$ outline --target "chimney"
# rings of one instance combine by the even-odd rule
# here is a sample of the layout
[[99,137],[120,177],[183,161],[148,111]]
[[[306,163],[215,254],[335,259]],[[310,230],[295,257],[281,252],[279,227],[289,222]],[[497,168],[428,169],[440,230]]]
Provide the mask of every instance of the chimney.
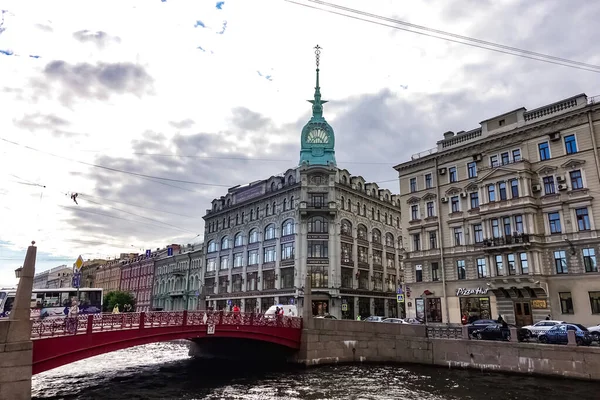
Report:
[[454,136],[454,132],[450,131],[448,131],[443,134],[444,138],[444,140],[451,138]]

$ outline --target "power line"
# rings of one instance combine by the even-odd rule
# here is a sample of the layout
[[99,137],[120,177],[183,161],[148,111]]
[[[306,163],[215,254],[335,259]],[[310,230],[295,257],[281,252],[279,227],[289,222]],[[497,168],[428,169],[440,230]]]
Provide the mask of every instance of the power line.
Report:
[[[600,73],[600,66],[578,62],[553,56],[547,56],[543,54],[519,49],[467,37],[423,27],[405,22],[345,7],[316,0],[306,0],[319,4],[341,9],[361,15],[392,22],[396,24],[400,24],[434,32],[440,32],[445,35],[460,38],[459,40],[437,35],[416,31],[409,29],[383,23],[318,7],[291,0],[284,0],[287,2],[313,9],[346,17],[374,24],[438,39],[496,52],[544,62],[592,72]],[[477,43],[470,43],[461,40],[471,40]],[[510,51],[502,50],[503,49],[511,49]],[[583,66],[591,66],[587,69]],[[495,48],[485,46],[495,46]]]

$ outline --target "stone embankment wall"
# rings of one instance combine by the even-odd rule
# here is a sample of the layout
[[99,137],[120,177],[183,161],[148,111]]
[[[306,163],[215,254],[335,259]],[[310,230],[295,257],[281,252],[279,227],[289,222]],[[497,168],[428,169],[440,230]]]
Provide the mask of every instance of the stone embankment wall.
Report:
[[302,346],[295,361],[308,366],[348,362],[391,362],[428,364],[461,368],[470,368],[491,371],[559,376],[595,380],[600,380],[600,348],[553,345],[545,345],[529,343],[441,339],[427,339],[424,326],[319,319],[315,319],[304,325]]
[[21,400],[31,399],[32,356],[32,341],[20,341],[19,338],[29,338],[31,334],[31,324],[27,321],[17,321],[6,319],[0,320],[0,399]]

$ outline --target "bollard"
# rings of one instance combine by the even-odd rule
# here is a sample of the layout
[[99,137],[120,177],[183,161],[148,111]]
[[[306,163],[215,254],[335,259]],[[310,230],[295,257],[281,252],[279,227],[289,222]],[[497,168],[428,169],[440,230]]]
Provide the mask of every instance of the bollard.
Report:
[[465,340],[469,340],[471,339],[469,334],[468,327],[463,325],[462,328],[462,339]]
[[509,341],[514,342],[518,342],[518,329],[515,327],[510,327],[510,332]]
[[575,331],[571,330],[567,330],[568,345],[572,346],[576,346],[577,345],[576,340]]

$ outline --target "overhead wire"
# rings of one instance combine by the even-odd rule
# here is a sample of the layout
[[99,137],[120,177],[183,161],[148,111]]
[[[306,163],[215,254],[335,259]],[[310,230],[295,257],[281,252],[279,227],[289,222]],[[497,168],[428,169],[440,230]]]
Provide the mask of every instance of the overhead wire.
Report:
[[[374,24],[438,39],[500,53],[548,63],[596,73],[600,73],[600,66],[563,59],[567,61],[558,61],[559,57],[549,56],[521,49],[519,53],[515,50],[503,50],[503,47],[511,47],[497,44],[496,47],[485,47],[492,46],[493,42],[487,42],[491,44],[477,44],[478,39],[471,39],[476,43],[471,43],[467,41],[460,41],[467,38],[460,40],[428,33],[415,31],[410,29],[371,20],[357,16],[326,9],[292,0],[284,0],[286,2],[325,12],[341,16]],[[393,21],[396,24],[409,24],[405,22],[349,8],[315,0],[307,0],[315,3],[329,6],[341,9],[346,9],[357,14],[377,19]],[[443,33],[450,37],[457,34]],[[421,29],[436,31],[432,29],[424,27]],[[589,69],[582,65],[591,65]]]

